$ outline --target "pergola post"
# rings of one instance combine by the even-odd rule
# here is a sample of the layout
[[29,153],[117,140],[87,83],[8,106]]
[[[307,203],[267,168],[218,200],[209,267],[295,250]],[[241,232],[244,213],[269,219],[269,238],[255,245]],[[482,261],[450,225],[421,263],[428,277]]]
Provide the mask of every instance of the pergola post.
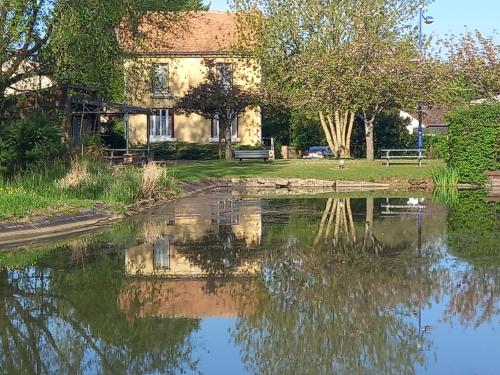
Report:
[[149,113],[147,115],[147,120],[146,124],[147,124],[146,128],[147,134],[146,133],[147,147],[147,160],[149,163],[150,155],[150,130],[151,124],[150,117],[151,117]]
[[125,128],[126,147],[126,154],[129,154],[129,115],[127,111],[124,116]]

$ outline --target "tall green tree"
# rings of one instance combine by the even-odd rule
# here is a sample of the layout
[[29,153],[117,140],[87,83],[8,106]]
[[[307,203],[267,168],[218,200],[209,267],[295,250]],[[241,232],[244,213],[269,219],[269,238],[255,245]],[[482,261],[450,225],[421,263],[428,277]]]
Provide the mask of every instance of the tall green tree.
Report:
[[45,74],[57,82],[69,82],[87,85],[107,99],[119,99],[123,92],[123,59],[126,53],[120,47],[116,29],[123,21],[133,26],[142,18],[161,14],[159,25],[167,28],[182,18],[178,11],[208,9],[201,0],[17,0],[1,0],[0,5],[0,114],[4,113],[8,102],[7,89],[16,87],[20,82]]
[[453,36],[442,42],[447,50],[447,56],[450,67],[449,76],[451,80],[449,87],[452,99],[464,101],[468,101],[476,99],[490,99],[500,96],[500,44],[496,43],[494,36],[487,37],[477,30],[473,32],[468,32],[460,36]]
[[[340,156],[350,155],[350,142],[356,111],[363,106],[367,111],[374,108],[374,100],[367,100],[366,94],[371,88],[366,83],[377,84],[370,75],[379,70],[380,44],[385,42],[384,54],[391,57],[392,42],[397,41],[410,30],[412,19],[422,0],[374,0],[370,1],[348,0],[331,0],[327,1],[311,0],[235,0],[235,9],[247,11],[241,15],[241,30],[251,30],[253,32],[241,33],[242,46],[255,56],[262,65],[267,89],[272,96],[278,96],[295,110],[307,112],[316,117],[320,122],[329,146]],[[384,95],[384,90],[377,87],[377,96]],[[389,86],[384,82],[383,89]],[[387,75],[377,74],[379,78]]]
[[59,0],[54,8],[54,31],[50,43],[50,56],[52,63],[54,76],[57,80],[87,85],[98,92],[103,98],[119,101],[124,101],[124,83],[123,60],[130,52],[123,49],[120,42],[117,29],[125,25],[131,28],[136,41],[139,45],[142,37],[137,29],[137,25],[146,19],[153,18],[156,26],[161,29],[169,29],[174,24],[181,21],[183,16],[182,11],[208,9],[201,0]]
[[41,58],[41,54],[51,34],[52,28],[50,23],[52,0],[13,0],[9,1],[1,0],[0,5],[0,116],[5,112],[7,104],[7,89],[14,89],[20,82],[49,72],[49,67]]

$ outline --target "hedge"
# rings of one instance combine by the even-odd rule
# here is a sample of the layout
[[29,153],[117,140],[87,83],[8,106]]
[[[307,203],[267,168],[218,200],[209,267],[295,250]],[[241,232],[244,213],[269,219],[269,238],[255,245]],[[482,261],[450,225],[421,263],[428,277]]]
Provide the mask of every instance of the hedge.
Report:
[[477,104],[466,107],[456,108],[446,115],[446,119],[449,125],[449,164],[458,170],[459,176],[459,182],[466,183],[476,183],[481,184],[487,181],[485,170],[499,169],[500,127],[500,103]]
[[448,140],[448,135],[438,134],[436,135],[430,135],[425,137],[424,142],[430,159],[440,159],[447,160],[449,159]]
[[[160,143],[155,143],[151,145],[151,149],[153,152],[156,160],[207,160],[218,159],[218,144],[200,144],[184,142],[162,142]],[[236,144],[232,146],[234,150],[242,150],[263,149],[264,147],[260,144],[253,146]]]

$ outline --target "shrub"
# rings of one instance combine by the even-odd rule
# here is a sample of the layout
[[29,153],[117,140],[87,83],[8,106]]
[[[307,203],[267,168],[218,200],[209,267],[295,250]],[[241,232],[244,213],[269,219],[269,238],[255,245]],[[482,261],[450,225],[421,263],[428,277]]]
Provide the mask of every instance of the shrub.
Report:
[[449,159],[448,140],[448,135],[434,135],[432,136],[426,136],[424,144],[425,144],[430,159],[442,159],[447,160]]
[[259,143],[255,145],[245,145],[239,144],[233,145],[233,150],[263,150],[266,148],[261,144]]
[[0,124],[0,172],[12,174],[17,169],[23,169],[33,163],[45,163],[61,156],[65,150],[62,141],[62,133],[60,128],[55,121],[40,113],[34,113],[29,118],[17,120],[7,123]]
[[483,183],[487,180],[484,172],[489,169],[499,169],[499,164],[498,160],[500,145],[500,103],[487,104],[479,104],[466,107],[458,108],[450,112],[446,117],[449,127],[449,164],[457,169],[459,174],[459,182],[472,183]]
[[163,142],[150,145],[156,160],[203,160],[218,159],[218,144],[207,144],[203,145],[199,144],[183,142]]

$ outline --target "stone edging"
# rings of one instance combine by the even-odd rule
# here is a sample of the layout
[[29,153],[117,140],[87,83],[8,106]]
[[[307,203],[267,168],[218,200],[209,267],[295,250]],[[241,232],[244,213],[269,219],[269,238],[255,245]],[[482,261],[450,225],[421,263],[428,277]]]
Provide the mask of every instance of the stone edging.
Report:
[[315,188],[319,190],[327,188],[332,191],[344,191],[347,189],[359,191],[360,190],[367,190],[386,189],[391,186],[388,184],[354,181],[309,179],[291,178],[231,178],[223,180],[230,186],[234,186],[254,188],[273,189],[299,189],[303,188],[309,190],[314,190]]

